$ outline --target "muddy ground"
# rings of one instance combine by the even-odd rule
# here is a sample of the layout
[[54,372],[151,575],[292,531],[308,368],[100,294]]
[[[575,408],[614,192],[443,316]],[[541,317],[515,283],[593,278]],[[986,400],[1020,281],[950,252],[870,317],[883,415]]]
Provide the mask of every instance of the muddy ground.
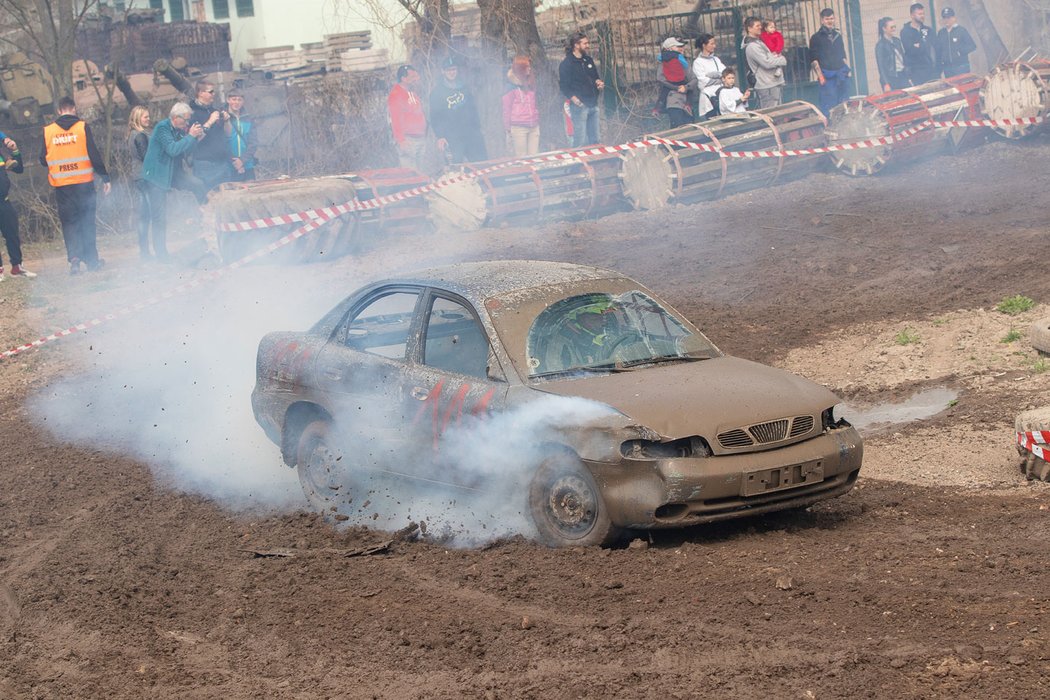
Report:
[[[1022,335],[1030,322],[1050,314],[1050,279],[1042,252],[1050,245],[1045,190],[1050,138],[1020,144],[996,142],[956,157],[946,156],[863,180],[828,173],[709,204],[611,216],[597,221],[401,240],[375,248],[361,261],[344,260],[293,273],[340,276],[363,265],[402,267],[461,259],[540,257],[612,267],[638,278],[678,306],[728,352],[782,366],[826,384],[859,408],[902,400],[924,389],[944,387],[958,394],[931,418],[869,429],[862,479],[849,495],[801,512],[659,534],[624,549],[551,551],[517,539],[465,551],[426,541],[396,542],[379,554],[345,557],[390,538],[362,528],[336,532],[307,511],[266,515],[236,513],[156,480],[147,463],[54,437],[25,406],[29,396],[87,368],[71,344],[90,344],[90,334],[0,364],[0,698],[494,698],[523,697],[1032,698],[1050,695],[1050,486],[1023,481],[1012,442],[1015,413],[1049,401],[1050,374]],[[100,245],[111,264],[101,277],[70,279],[56,251],[33,251],[38,280],[8,280],[0,286],[1,339],[6,347],[74,322],[72,299],[104,310],[142,295],[128,242],[105,238]],[[1020,293],[1041,305],[1015,318],[994,311],[1001,299]],[[164,289],[181,273],[166,272],[149,292]]]

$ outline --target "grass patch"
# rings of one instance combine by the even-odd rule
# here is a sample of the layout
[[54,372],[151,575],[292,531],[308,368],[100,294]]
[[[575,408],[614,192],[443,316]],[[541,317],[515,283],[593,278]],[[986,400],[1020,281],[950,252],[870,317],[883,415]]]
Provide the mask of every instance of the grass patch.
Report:
[[947,407],[951,408],[955,407],[959,403],[957,399],[953,399],[948,402]]
[[940,326],[944,325],[948,323],[948,320],[945,318],[937,318],[932,321],[933,325],[936,326]]
[[1032,365],[1032,369],[1034,373],[1039,374],[1043,373],[1050,369],[1050,361],[1044,358],[1039,358],[1034,361]]
[[1022,331],[1012,328],[1008,332],[1000,341],[1001,343],[1006,344],[1012,343],[1024,337],[1024,333]]
[[1021,295],[1004,298],[995,308],[996,310],[1007,315],[1016,315],[1032,309],[1035,305],[1034,299]]
[[896,335],[894,339],[895,344],[903,346],[918,343],[920,338],[917,332],[909,328],[905,328]]

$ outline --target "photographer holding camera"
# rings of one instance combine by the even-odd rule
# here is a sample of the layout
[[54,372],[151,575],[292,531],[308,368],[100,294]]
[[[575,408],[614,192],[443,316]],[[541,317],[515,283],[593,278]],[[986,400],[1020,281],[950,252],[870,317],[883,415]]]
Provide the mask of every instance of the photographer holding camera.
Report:
[[196,196],[203,205],[209,191],[220,184],[229,181],[233,175],[229,140],[225,128],[230,116],[221,106],[215,104],[215,85],[203,80],[195,84],[196,97],[190,104],[192,112],[190,122],[201,126],[204,134],[193,155],[192,173],[201,183]]

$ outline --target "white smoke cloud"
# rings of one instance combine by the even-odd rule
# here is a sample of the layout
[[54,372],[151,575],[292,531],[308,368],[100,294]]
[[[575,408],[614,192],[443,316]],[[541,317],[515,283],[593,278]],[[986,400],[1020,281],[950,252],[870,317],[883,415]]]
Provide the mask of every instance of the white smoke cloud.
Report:
[[[257,347],[262,335],[275,330],[304,330],[373,274],[347,260],[305,267],[256,266],[236,271],[196,292],[166,301],[136,315],[107,323],[63,344],[62,350],[78,357],[84,370],[52,382],[29,398],[33,415],[58,439],[136,458],[148,464],[161,486],[209,497],[233,511],[287,512],[309,508],[294,468],[284,465],[278,450],[255,421],[250,400],[255,381]],[[343,523],[396,531],[410,522],[426,523],[427,535],[453,546],[475,546],[514,535],[534,535],[526,498],[528,478],[543,458],[541,445],[555,441],[558,427],[592,422],[610,409],[586,400],[549,396],[513,410],[447,428],[442,443],[443,468],[456,469],[477,491],[453,491],[428,482],[393,478],[379,471],[389,464],[372,464],[370,473],[354,471],[355,499],[338,510]],[[144,287],[157,291],[180,282],[142,279]],[[99,308],[74,310],[80,319],[98,316]],[[375,434],[389,433],[390,426],[375,426]],[[426,475],[426,467],[411,464],[416,473]],[[360,418],[355,416],[355,431],[362,431]]]
[[[80,356],[86,370],[53,382],[30,398],[31,410],[56,437],[145,460],[163,485],[213,498],[234,509],[298,507],[304,503],[296,475],[280,461],[279,453],[254,421],[249,398],[254,382],[256,348],[262,335],[274,329],[304,329],[349,291],[320,277],[262,266],[237,271],[194,292],[166,301],[126,319],[117,319],[92,330],[84,337],[64,342],[62,351]],[[87,319],[99,314],[98,308],[75,310]],[[153,290],[167,286],[160,280],[143,281]]]

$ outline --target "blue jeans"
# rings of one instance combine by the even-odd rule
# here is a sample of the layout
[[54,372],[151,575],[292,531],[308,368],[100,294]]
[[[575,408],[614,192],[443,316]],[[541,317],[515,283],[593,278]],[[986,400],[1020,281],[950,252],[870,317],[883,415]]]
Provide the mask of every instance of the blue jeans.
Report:
[[850,73],[848,67],[835,71],[822,71],[825,80],[824,84],[819,86],[819,95],[820,109],[824,115],[828,117],[832,108],[848,99],[850,86],[849,79]]
[[570,117],[572,121],[573,129],[572,147],[577,148],[588,145],[600,143],[599,122],[599,111],[597,106],[591,107],[584,105],[578,106],[570,103]]

